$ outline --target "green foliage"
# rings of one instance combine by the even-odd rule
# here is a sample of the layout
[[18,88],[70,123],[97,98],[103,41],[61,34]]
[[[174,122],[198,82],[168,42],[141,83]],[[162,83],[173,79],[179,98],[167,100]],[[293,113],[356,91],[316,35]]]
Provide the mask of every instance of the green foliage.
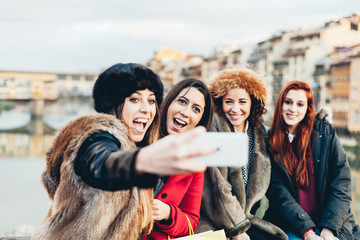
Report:
[[359,144],[355,146],[344,146],[345,151],[346,151],[350,166],[351,166],[351,168],[358,170],[360,170],[360,146]]
[[0,111],[5,110],[10,110],[14,108],[15,108],[15,103],[7,102],[0,102]]

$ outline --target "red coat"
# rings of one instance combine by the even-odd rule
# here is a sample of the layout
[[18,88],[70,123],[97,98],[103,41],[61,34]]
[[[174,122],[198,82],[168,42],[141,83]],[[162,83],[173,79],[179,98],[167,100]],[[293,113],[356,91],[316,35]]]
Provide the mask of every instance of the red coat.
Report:
[[171,210],[170,217],[170,225],[161,224],[159,221],[155,221],[154,228],[150,234],[143,237],[143,240],[152,239],[160,239],[158,240],[167,239],[168,234],[171,237],[177,237],[189,235],[189,229],[187,220],[184,214],[186,214],[189,219],[194,230],[197,228],[200,215],[200,211],[204,181],[204,172],[199,173],[183,175],[177,175],[171,176],[155,198],[169,205]]

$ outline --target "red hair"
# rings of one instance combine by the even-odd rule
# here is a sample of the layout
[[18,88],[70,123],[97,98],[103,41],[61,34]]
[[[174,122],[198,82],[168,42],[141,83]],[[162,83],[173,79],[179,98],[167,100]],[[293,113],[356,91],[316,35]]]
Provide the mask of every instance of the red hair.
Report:
[[[298,187],[305,189],[309,186],[309,180],[307,166],[306,152],[309,145],[312,131],[315,113],[314,104],[311,88],[307,83],[300,81],[290,81],[284,86],[280,92],[275,108],[273,120],[271,126],[269,138],[269,143],[273,153],[275,162],[279,164],[281,158],[288,172]],[[289,132],[287,125],[284,120],[282,114],[282,108],[286,96],[290,90],[303,90],[307,98],[307,111],[303,120],[297,126],[295,131],[296,139],[295,137],[293,147],[291,146],[287,136]]]

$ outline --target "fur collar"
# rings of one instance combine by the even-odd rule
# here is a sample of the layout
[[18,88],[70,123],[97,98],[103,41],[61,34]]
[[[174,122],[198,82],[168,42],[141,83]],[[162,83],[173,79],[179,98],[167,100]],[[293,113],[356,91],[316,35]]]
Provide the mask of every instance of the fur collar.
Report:
[[[254,148],[248,182],[248,187],[245,195],[245,190],[241,168],[229,167],[228,180],[232,187],[232,192],[236,197],[244,211],[246,218],[251,221],[251,225],[258,229],[260,229],[273,235],[278,239],[287,239],[286,234],[278,227],[251,214],[250,212],[255,204],[263,198],[264,198],[270,182],[271,166],[270,159],[267,154],[266,146],[267,140],[267,135],[265,127],[262,125],[259,127],[254,129]],[[234,131],[232,126],[224,115],[217,114],[215,118],[215,127],[217,131],[223,131],[225,132]],[[242,232],[247,230],[245,229],[241,229],[236,226],[226,232],[233,231],[231,230]]]
[[[241,168],[230,168],[229,175],[229,180],[233,185],[238,187],[233,189],[234,192],[240,200],[241,205],[245,208],[245,213],[249,214],[254,204],[263,198],[266,192],[269,185],[270,179],[271,166],[269,157],[267,155],[265,140],[266,136],[265,126],[261,126],[254,129],[254,142],[255,140],[252,162],[250,169],[248,186],[245,200],[245,188],[244,186]],[[216,114],[215,119],[215,127],[217,131],[222,132],[233,132],[234,130],[232,126],[224,115],[220,114]]]

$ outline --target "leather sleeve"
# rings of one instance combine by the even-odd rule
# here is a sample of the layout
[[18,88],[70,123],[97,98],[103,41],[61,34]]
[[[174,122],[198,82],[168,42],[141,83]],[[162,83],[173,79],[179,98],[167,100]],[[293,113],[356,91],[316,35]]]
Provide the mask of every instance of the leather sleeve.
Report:
[[213,224],[220,228],[226,229],[225,230],[227,237],[230,237],[238,235],[246,231],[250,227],[251,223],[246,217],[243,208],[237,198],[232,194],[232,185],[227,181],[228,177],[228,167],[209,167],[205,173],[204,189],[202,203],[202,208]]
[[94,134],[84,141],[78,153],[75,163],[75,173],[80,176],[84,182],[95,188],[112,191],[128,189],[135,186],[143,188],[148,188],[155,187],[157,182],[157,176],[150,174],[137,175],[135,172],[134,165],[139,148],[124,151],[120,150],[121,144],[117,139],[107,132],[103,132]]

